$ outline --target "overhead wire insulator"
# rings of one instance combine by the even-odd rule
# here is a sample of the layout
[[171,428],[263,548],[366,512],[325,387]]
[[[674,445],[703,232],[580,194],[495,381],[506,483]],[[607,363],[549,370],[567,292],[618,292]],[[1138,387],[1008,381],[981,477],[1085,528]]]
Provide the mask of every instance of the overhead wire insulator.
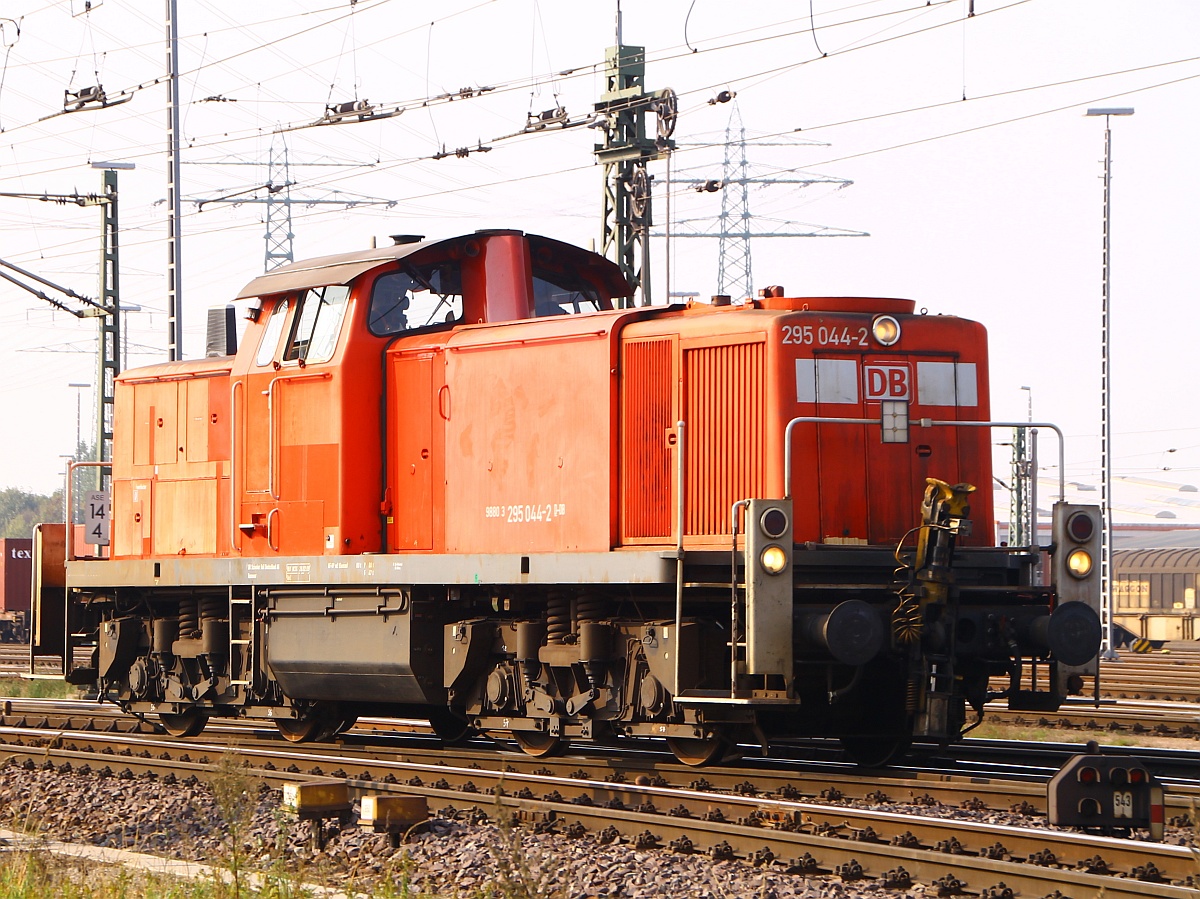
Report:
[[102,86],[98,84],[75,91],[65,90],[64,97],[63,112],[74,112],[89,109],[98,109],[125,103],[132,99],[132,93],[120,95],[115,99],[109,99]]
[[457,158],[466,158],[473,153],[483,153],[490,152],[493,147],[482,145],[480,140],[475,148],[465,147],[461,147],[451,150],[447,150],[444,145],[441,150],[430,157],[433,160],[439,160],[453,156]]
[[527,121],[524,131],[529,132],[539,131],[553,125],[566,125],[570,119],[566,108],[560,105],[551,110],[546,110],[539,113],[529,112],[527,116]]

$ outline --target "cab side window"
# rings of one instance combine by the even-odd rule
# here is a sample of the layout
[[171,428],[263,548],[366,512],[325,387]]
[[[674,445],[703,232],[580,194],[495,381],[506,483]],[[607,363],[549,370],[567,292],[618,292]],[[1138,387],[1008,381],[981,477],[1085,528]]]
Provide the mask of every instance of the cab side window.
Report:
[[384,336],[459,321],[463,313],[463,304],[460,269],[456,261],[422,265],[406,264],[401,270],[386,273],[376,278],[372,289],[371,302],[368,314],[368,328],[373,335]]
[[333,285],[308,290],[302,298],[284,360],[311,363],[328,362],[335,350],[349,295],[349,287],[342,285]]
[[256,358],[256,365],[261,366],[269,365],[273,360],[286,319],[289,306],[289,301],[285,299],[277,302],[266,325]]
[[535,315],[539,317],[597,311],[603,308],[595,288],[590,284],[573,272],[553,272],[534,268],[532,281],[535,305]]

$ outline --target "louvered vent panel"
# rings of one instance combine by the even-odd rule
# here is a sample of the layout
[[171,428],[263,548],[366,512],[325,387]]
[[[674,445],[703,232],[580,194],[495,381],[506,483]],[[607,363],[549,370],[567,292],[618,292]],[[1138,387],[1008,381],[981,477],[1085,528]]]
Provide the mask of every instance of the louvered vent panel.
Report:
[[667,445],[667,431],[674,426],[671,397],[672,375],[672,339],[653,339],[626,343],[623,350],[621,405],[622,411],[622,516],[621,533],[624,538],[670,538],[672,533],[672,498],[671,453]]
[[690,349],[684,353],[686,395],[687,453],[686,535],[691,536],[730,535],[730,507],[735,500],[764,496],[764,433],[765,417],[764,344],[756,343]]

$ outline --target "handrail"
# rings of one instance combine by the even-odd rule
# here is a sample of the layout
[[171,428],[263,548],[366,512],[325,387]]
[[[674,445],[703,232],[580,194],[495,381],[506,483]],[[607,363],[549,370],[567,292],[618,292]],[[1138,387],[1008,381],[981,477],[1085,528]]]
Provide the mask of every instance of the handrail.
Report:
[[333,376],[329,371],[306,373],[293,373],[278,375],[271,380],[267,389],[261,392],[267,397],[268,405],[268,422],[269,426],[268,441],[268,490],[272,498],[277,501],[281,498],[275,488],[275,458],[276,452],[274,394],[275,385],[282,381],[292,381],[306,379],[328,379]]
[[1065,438],[1061,429],[1053,423],[1045,422],[963,421],[919,419],[915,422],[918,426],[925,427],[954,426],[969,427],[1000,427],[1030,429],[1045,428],[1053,430],[1058,438],[1059,496],[1059,501],[1065,501]]
[[[1046,422],[1025,422],[934,420],[925,418],[915,420],[911,423],[921,427],[1001,427],[1035,429],[1044,427],[1053,430],[1058,437],[1059,459],[1059,501],[1065,500],[1065,440],[1061,429],[1052,423]],[[784,499],[790,499],[792,486],[792,436],[795,425],[805,423],[883,425],[882,417],[877,419],[810,416],[800,416],[790,420],[785,429],[784,452]]]
[[[737,548],[739,509],[748,510],[750,499],[741,499],[731,504],[731,622],[730,641],[731,661],[730,676],[731,674],[730,697],[736,699],[737,679],[737,662],[739,619],[738,613],[737,568]],[[748,566],[745,575],[748,583],[750,576]]]
[[[67,464],[65,476],[66,518],[66,561],[74,561],[74,549],[73,510],[73,473],[76,468],[86,468],[91,467],[111,469],[112,465],[111,461],[105,462],[80,462],[71,459]],[[110,547],[112,537],[110,515]]]
[[676,440],[675,444],[677,467],[676,527],[677,531],[676,556],[676,601],[674,663],[674,682],[671,690],[676,697],[680,692],[680,657],[684,578],[684,543],[686,487],[685,466],[685,433],[686,423],[681,420],[676,422]]
[[231,462],[230,475],[230,546],[236,552],[240,552],[240,543],[238,539],[241,530],[237,527],[238,509],[240,504],[237,489],[237,441],[236,437],[238,429],[237,406],[236,402],[237,388],[244,387],[244,380],[235,380],[231,382],[230,397],[230,458]]

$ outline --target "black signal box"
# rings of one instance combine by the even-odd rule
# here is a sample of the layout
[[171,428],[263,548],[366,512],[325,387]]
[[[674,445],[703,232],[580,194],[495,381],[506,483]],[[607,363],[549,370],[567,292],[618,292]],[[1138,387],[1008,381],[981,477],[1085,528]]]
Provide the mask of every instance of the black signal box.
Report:
[[1077,828],[1127,831],[1138,829],[1149,830],[1151,839],[1162,840],[1164,825],[1164,807],[1163,788],[1139,759],[1129,756],[1082,754],[1073,756],[1050,781],[1048,787],[1048,817],[1051,824]]

